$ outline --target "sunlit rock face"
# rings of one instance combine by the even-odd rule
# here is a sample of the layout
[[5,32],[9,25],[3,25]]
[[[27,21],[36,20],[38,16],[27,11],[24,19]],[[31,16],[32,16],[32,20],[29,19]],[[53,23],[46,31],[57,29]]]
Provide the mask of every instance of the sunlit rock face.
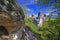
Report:
[[48,17],[45,13],[44,15],[40,12],[39,12],[37,17],[34,17],[34,14],[32,18],[33,19],[33,23],[37,26],[43,27],[42,26],[44,22],[44,21],[48,21],[48,20],[47,16]]
[[[21,8],[20,8],[16,2],[16,0],[0,0],[0,40],[35,40],[34,34],[26,27],[24,21],[24,17],[25,17],[23,12]],[[8,39],[8,37],[9,37],[9,38]]]
[[44,18],[41,12],[39,12],[37,17],[34,18],[33,23],[38,26],[42,26],[43,24]]

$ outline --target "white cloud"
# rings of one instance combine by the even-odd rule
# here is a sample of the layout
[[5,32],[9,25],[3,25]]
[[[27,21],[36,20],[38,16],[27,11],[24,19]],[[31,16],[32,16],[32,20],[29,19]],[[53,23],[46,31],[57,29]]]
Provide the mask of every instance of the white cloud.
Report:
[[56,9],[52,9],[45,12],[47,13],[45,14],[49,15],[50,13],[54,13],[54,12],[58,10]]
[[50,13],[46,13],[47,17],[49,14]]
[[28,8],[27,7],[27,11],[29,11],[33,12],[33,10]]

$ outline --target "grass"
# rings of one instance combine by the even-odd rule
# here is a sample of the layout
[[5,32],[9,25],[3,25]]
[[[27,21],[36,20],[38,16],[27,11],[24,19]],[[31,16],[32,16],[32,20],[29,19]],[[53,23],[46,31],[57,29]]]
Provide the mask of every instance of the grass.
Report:
[[25,25],[30,28],[31,31],[33,32],[37,32],[38,30],[37,26],[36,26],[32,23],[32,19],[30,18],[25,18]]
[[[39,27],[35,25],[32,23],[32,18],[25,18],[25,24],[31,30],[31,32],[33,32],[37,38],[38,40],[57,40],[58,33],[56,27],[54,26],[54,19],[51,19],[51,22],[48,21],[44,22],[43,26],[42,27]],[[52,22],[52,23],[51,22]],[[49,26],[50,25],[50,26]]]

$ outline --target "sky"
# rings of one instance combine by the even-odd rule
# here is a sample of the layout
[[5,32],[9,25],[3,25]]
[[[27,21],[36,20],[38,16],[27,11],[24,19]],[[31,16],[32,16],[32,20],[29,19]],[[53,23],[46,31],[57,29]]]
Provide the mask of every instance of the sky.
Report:
[[[39,6],[33,1],[35,0],[17,0],[17,3],[22,7],[24,5],[26,5],[26,11],[30,17],[33,13],[36,17],[40,11],[41,12],[43,13],[41,14],[50,14],[48,13],[53,12],[53,9],[51,9],[55,6],[46,5],[44,4]],[[52,0],[51,2],[53,2]]]

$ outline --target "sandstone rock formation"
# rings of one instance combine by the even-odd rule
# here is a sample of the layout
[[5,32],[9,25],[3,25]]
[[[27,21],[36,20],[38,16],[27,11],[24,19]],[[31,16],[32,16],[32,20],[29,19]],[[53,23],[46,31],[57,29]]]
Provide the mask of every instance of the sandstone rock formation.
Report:
[[39,12],[37,17],[34,18],[33,23],[38,26],[42,26],[43,24],[43,16],[41,12]]
[[16,2],[16,0],[0,0],[0,40],[35,40],[35,38],[32,32],[25,26],[24,21],[24,17],[25,17],[23,12],[21,8],[20,8]]
[[47,17],[45,13],[44,15],[40,12],[39,12],[37,17],[33,17],[35,18],[31,17],[33,18],[33,23],[37,26],[42,26],[44,21],[47,21]]

